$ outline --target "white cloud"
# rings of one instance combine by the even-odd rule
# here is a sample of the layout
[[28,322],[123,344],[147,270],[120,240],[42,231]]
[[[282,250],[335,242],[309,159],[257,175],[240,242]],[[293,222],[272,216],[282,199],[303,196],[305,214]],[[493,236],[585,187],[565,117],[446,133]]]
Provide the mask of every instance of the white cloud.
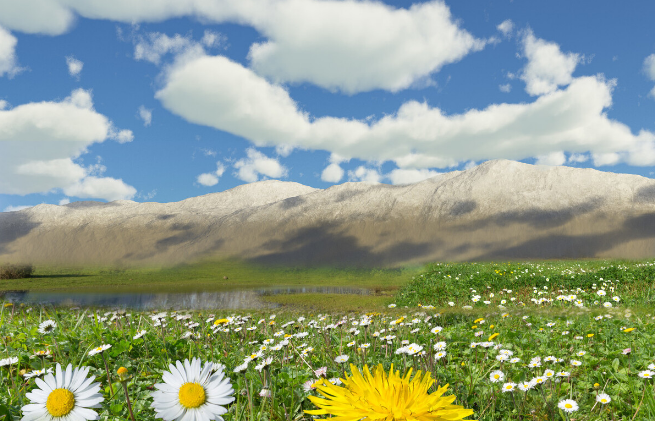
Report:
[[287,176],[287,169],[283,166],[275,159],[266,156],[262,153],[253,148],[249,148],[246,150],[247,158],[241,159],[234,163],[232,166],[238,170],[234,175],[241,180],[248,182],[255,182],[259,180],[259,175],[272,178],[279,178]]
[[344,174],[344,170],[336,163],[331,163],[323,170],[321,176],[321,180],[325,182],[338,183],[342,179]]
[[[165,0],[154,2],[119,0],[109,2],[70,0],[20,0],[0,3],[0,24],[10,29],[29,33],[62,34],[71,28],[76,15],[92,19],[105,19],[133,24],[141,22],[158,22],[177,17],[195,17],[206,23],[229,22],[253,27],[267,40],[252,45],[249,54],[252,66],[258,73],[278,82],[309,82],[328,89],[351,93],[380,89],[396,91],[409,87],[418,81],[429,80],[429,75],[475,51],[483,49],[486,41],[478,39],[462,28],[442,0],[411,5],[408,9],[398,9],[373,1],[301,0],[258,1],[254,0]],[[156,40],[146,40],[135,48],[135,57],[158,63],[162,55],[177,49],[184,49],[189,40],[183,37],[169,38],[161,34]],[[203,37],[204,45],[215,45],[217,41],[211,34]]]
[[212,186],[216,185],[219,181],[218,177],[211,173],[203,173],[198,176],[196,180],[197,182],[198,183],[204,186]]
[[644,71],[650,80],[655,81],[655,54],[652,54],[645,58],[643,65],[644,67]]
[[383,178],[381,174],[375,169],[371,168],[367,168],[363,166],[359,166],[354,170],[348,170],[348,177],[349,181],[362,182],[373,184],[379,184],[381,179]]
[[497,30],[501,32],[505,37],[511,37],[514,28],[514,24],[512,20],[511,19],[507,19],[497,26]]
[[[83,187],[91,182],[84,182],[91,175],[102,171],[103,166],[95,165],[85,168],[72,161],[85,153],[90,145],[101,142],[113,136],[126,138],[129,131],[116,129],[108,118],[94,110],[90,92],[79,89],[72,92],[70,96],[59,102],[43,102],[23,104],[0,112],[0,194],[20,194],[43,193],[58,189],[65,189],[81,183]],[[107,195],[101,195],[95,197],[107,199],[115,196],[115,189]],[[131,187],[124,185],[122,191],[128,194]],[[95,189],[101,194],[107,190]]]
[[612,165],[618,164],[622,159],[621,154],[613,152],[609,152],[605,153],[592,153],[592,159],[595,166]]
[[377,2],[289,0],[280,2],[268,11],[270,15],[253,25],[268,37],[268,41],[252,44],[249,54],[252,68],[259,74],[277,82],[309,82],[330,90],[339,90],[349,94],[376,89],[383,89],[395,92],[406,88],[440,70],[444,65],[458,61],[471,52],[482,50],[485,42],[474,37],[453,21],[449,8],[440,0],[413,5],[407,9],[396,9]]
[[250,140],[258,147],[290,145],[309,150],[325,150],[345,159],[356,158],[368,161],[393,161],[401,168],[446,168],[468,160],[478,161],[502,158],[519,160],[562,151],[570,153],[600,153],[624,151],[623,159],[633,165],[655,165],[655,157],[650,158],[655,138],[653,133],[646,131],[633,134],[628,126],[608,118],[605,111],[612,104],[612,91],[617,83],[613,80],[606,80],[602,75],[574,78],[568,87],[540,96],[531,103],[493,104],[484,109],[473,109],[461,114],[448,115],[438,108],[414,101],[405,102],[395,113],[373,121],[328,117],[312,118],[298,107],[283,87],[270,83],[250,70],[224,57],[203,56],[175,64],[166,71],[162,89],[155,94],[164,107],[189,121],[223,130]]
[[196,180],[198,183],[204,186],[214,186],[219,182],[219,178],[224,174],[225,168],[223,164],[217,161],[217,170],[213,173],[204,173],[199,175]]
[[12,205],[8,206],[2,211],[5,212],[10,212],[19,211],[30,207],[32,206],[27,205],[11,206]]
[[62,199],[58,202],[59,207],[60,206],[66,205],[70,203],[70,199],[67,197]]
[[205,47],[209,48],[213,48],[218,47],[226,42],[227,38],[223,34],[209,30],[205,30],[201,42]]
[[287,157],[288,156],[293,152],[294,148],[292,145],[282,144],[278,144],[280,145],[276,145],[276,154],[283,157]]
[[145,127],[150,126],[152,122],[152,110],[150,109],[145,108],[145,106],[141,105],[138,110],[139,116],[143,121]]
[[[651,54],[644,60],[643,67],[645,73],[650,80],[655,81],[655,54]],[[655,100],[655,88],[655,87],[647,94]]]
[[419,182],[436,176],[440,174],[439,172],[433,170],[423,169],[395,169],[384,176],[388,179],[395,185],[411,184]]
[[11,78],[12,77],[23,69],[18,66],[15,53],[15,48],[17,44],[17,39],[0,25],[0,77],[6,74]]
[[476,167],[477,165],[477,163],[476,162],[471,160],[472,161],[468,161],[464,166],[464,170],[468,170]]
[[124,199],[132,199],[136,193],[136,189],[126,184],[120,179],[116,179],[109,177],[98,178],[94,176],[88,176],[71,185],[62,190],[68,196],[73,196],[83,198],[101,198],[110,201]]
[[122,129],[124,130],[117,130],[111,125],[109,129],[108,138],[109,138],[118,142],[119,143],[127,143],[133,141],[134,138],[132,130]]
[[68,69],[69,74],[79,80],[79,77],[81,72],[83,68],[83,62],[77,59],[72,56],[67,56],[66,61]]
[[543,155],[537,156],[536,159],[535,165],[558,166],[563,165],[566,161],[566,157],[563,151],[556,151]]
[[508,83],[509,84],[499,85],[499,89],[501,92],[508,93],[511,91],[511,85]]
[[158,65],[165,54],[178,54],[196,52],[198,55],[204,52],[203,47],[199,44],[192,40],[190,36],[183,37],[179,34],[169,37],[168,35],[156,32],[147,34],[138,38],[135,44],[134,57],[137,60],[145,60]]
[[570,163],[582,163],[588,161],[589,157],[585,154],[571,154],[568,159],[569,164]]
[[562,53],[558,44],[546,41],[535,37],[532,31],[528,29],[524,32],[522,41],[523,47],[523,54],[529,60],[524,68],[520,77],[526,84],[526,92],[533,96],[547,94],[553,92],[560,86],[568,85],[573,79],[572,74],[580,60],[580,55],[572,53],[566,54]]

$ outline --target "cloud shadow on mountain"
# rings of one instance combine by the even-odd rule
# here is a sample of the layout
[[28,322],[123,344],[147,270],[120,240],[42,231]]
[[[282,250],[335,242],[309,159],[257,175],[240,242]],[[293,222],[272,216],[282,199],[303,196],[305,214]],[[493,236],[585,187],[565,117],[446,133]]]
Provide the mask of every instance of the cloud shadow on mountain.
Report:
[[[601,209],[604,199],[600,198],[595,198],[586,202],[562,209],[554,210],[545,210],[534,207],[525,210],[500,212],[489,217],[476,221],[469,221],[464,225],[452,229],[459,231],[472,231],[487,228],[491,225],[504,227],[513,224],[526,224],[533,228],[541,230],[555,228],[566,224],[575,218],[589,213]],[[464,205],[463,208],[470,207],[472,205]]]
[[472,260],[523,259],[527,258],[540,259],[553,259],[560,258],[567,259],[590,258],[597,257],[599,253],[604,252],[622,244],[635,240],[651,238],[655,239],[655,213],[650,213],[628,218],[623,223],[621,228],[601,234],[576,235],[551,235],[526,241],[519,245],[501,249],[497,249],[478,256]]
[[38,222],[32,221],[30,216],[24,214],[11,212],[13,213],[5,213],[4,215],[0,215],[0,254],[6,254],[10,253],[8,246],[16,240],[29,234],[34,229],[38,227],[42,223]]
[[316,226],[299,229],[284,239],[268,241],[253,251],[259,255],[246,260],[259,264],[272,265],[358,267],[390,266],[395,263],[428,255],[439,245],[438,241],[419,243],[402,242],[396,243],[391,247],[380,252],[372,251],[371,247],[359,245],[357,237],[340,232],[338,224],[327,222]]

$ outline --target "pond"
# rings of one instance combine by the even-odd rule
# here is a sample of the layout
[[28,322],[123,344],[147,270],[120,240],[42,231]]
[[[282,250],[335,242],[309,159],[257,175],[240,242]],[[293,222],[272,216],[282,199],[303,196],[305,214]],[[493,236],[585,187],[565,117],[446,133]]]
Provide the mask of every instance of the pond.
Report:
[[266,288],[203,292],[169,293],[114,293],[110,292],[88,293],[52,292],[8,291],[0,293],[0,297],[6,301],[16,303],[52,305],[58,306],[101,307],[111,307],[130,308],[139,310],[178,309],[198,310],[203,309],[269,309],[279,307],[279,304],[266,301],[262,297],[284,294],[304,294],[308,293],[331,294],[347,294],[370,295],[371,291],[367,289],[342,287],[276,287]]

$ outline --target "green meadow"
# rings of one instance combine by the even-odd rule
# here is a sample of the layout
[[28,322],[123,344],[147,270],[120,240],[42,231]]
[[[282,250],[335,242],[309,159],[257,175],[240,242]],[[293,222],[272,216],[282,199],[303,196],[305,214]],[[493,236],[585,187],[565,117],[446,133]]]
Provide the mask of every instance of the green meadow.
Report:
[[[17,420],[39,410],[45,418],[81,407],[78,419],[91,419],[91,411],[101,420],[152,420],[166,418],[157,408],[170,407],[206,420],[219,412],[224,420],[314,420],[310,411],[324,410],[317,418],[409,420],[474,419],[485,421],[508,420],[655,420],[655,261],[589,261],[435,263],[421,267],[383,270],[316,268],[263,268],[235,262],[207,262],[175,268],[105,269],[37,268],[34,279],[2,282],[0,289],[69,290],[148,291],[154,286],[169,291],[254,287],[284,285],[324,285],[372,288],[377,293],[367,296],[312,293],[264,297],[283,306],[268,311],[183,309],[153,312],[124,309],[67,308],[3,302],[0,309],[0,420]],[[87,370],[97,383],[74,398],[47,385],[66,385],[66,376],[57,376],[57,364]],[[181,366],[189,375],[187,384],[173,381],[176,361],[196,359],[223,381],[221,388],[198,377],[200,365]],[[402,375],[412,370],[410,377],[388,381],[393,387],[380,392],[381,384],[365,377],[356,388],[350,376],[368,366],[377,377],[392,368]],[[347,404],[332,408],[328,401],[339,396],[350,396]],[[411,387],[417,398],[409,399],[395,391]],[[443,402],[439,409],[420,406],[429,400]],[[221,394],[221,403],[211,406],[210,398]],[[92,395],[98,406],[83,408],[89,401]],[[42,419],[33,413],[27,419]]]

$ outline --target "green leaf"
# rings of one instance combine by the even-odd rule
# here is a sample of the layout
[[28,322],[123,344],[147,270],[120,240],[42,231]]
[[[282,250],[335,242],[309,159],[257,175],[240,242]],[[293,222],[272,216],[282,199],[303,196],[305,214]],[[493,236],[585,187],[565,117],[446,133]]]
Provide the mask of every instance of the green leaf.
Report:
[[3,405],[0,405],[0,420],[5,421],[13,421],[13,418],[7,407]]
[[616,358],[612,361],[612,366],[615,371],[617,371],[619,366],[619,360],[620,359]]
[[122,412],[123,408],[123,404],[122,403],[118,403],[110,406],[110,408],[111,412],[115,414],[119,414]]

